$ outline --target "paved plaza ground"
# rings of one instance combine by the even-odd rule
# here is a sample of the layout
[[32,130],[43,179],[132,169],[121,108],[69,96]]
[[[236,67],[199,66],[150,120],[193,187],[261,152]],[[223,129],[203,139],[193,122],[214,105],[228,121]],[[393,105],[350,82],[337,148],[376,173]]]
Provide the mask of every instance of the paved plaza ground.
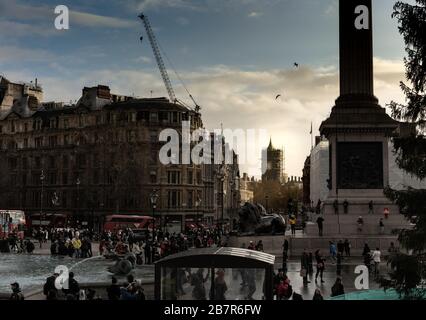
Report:
[[[320,289],[325,298],[330,297],[331,289],[337,277],[336,270],[336,265],[332,263],[331,259],[327,258],[324,274],[324,284],[320,280],[316,283],[314,278],[316,269],[314,264],[314,274],[309,276],[310,283],[304,287],[303,280],[300,276],[300,261],[298,257],[291,257],[288,263],[288,276],[294,291],[301,294],[305,300],[311,300],[316,289]],[[345,258],[342,263],[342,272],[341,276],[346,293],[358,291],[355,288],[355,279],[358,275],[355,274],[355,267],[363,264],[361,257]],[[226,279],[229,290],[227,294],[231,300],[243,300],[246,296],[247,292],[240,289],[241,278],[237,270],[226,270]],[[19,282],[21,277],[23,282],[31,276],[28,265],[32,259],[27,256],[24,260],[17,255],[15,265],[9,274],[16,275],[13,280]],[[99,278],[101,273],[107,274],[106,269],[101,262],[88,261],[87,264],[93,264],[91,268],[81,268],[79,273],[79,269],[75,270],[77,281],[88,282],[91,276],[87,272],[92,272]],[[41,249],[37,243],[34,255],[41,258],[43,256],[49,259],[50,253],[50,243],[44,243]],[[256,286],[256,292],[253,297],[260,300],[262,293],[262,277],[258,274]],[[41,282],[44,278],[54,271],[44,268],[42,274],[35,274],[36,270],[32,269],[39,282],[41,288]],[[137,279],[146,282],[153,278],[153,269],[151,272],[137,273],[143,279]],[[0,255],[0,263],[3,268],[8,267],[5,263],[10,264],[10,255]],[[184,299],[191,299],[191,288],[187,283],[184,287],[185,295],[180,298]],[[371,289],[379,289],[379,285],[374,280],[371,274],[369,284]],[[276,271],[282,267],[282,258],[277,255],[275,266]],[[93,243],[93,252],[95,256],[99,255],[97,243]],[[388,269],[384,260],[381,266],[381,273],[386,273]],[[109,282],[111,275],[107,275],[106,278],[102,277],[103,281]],[[74,259],[70,259],[67,263],[74,263]],[[2,286],[4,290],[8,286]],[[150,275],[148,276],[142,276],[141,274]],[[54,261],[51,267],[54,268]],[[37,296],[41,299],[44,296]],[[20,270],[22,270],[22,274],[19,274]],[[23,290],[27,290],[24,285]],[[152,268],[153,266],[143,268]],[[208,282],[206,287],[209,287]]]

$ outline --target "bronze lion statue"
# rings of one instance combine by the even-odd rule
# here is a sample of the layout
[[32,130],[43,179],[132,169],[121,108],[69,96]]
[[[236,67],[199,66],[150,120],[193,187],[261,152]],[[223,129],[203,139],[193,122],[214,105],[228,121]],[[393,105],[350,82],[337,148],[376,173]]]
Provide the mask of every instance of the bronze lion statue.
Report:
[[265,208],[259,204],[245,203],[239,210],[238,214],[239,214],[238,232],[241,234],[275,234],[284,233],[286,229],[286,224],[285,220],[281,215],[277,214],[267,214]]

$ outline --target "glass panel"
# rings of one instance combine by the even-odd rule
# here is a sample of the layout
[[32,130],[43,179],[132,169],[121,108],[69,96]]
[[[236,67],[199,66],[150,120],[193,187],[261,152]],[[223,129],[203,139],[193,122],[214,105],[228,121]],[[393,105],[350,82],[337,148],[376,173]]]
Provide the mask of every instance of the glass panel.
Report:
[[[161,293],[162,300],[213,300],[217,301],[230,300],[262,300],[264,296],[263,290],[265,278],[265,270],[261,269],[241,269],[231,268],[223,269],[189,268],[162,268]],[[212,274],[214,274],[213,287],[212,284]]]

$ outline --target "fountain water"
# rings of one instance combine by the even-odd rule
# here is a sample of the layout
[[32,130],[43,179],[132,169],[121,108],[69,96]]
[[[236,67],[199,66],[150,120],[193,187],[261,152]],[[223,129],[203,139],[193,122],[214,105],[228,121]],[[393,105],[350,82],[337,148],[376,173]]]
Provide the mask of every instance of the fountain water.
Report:
[[[41,290],[47,278],[54,273],[56,267],[60,265],[66,266],[69,270],[74,272],[76,280],[81,284],[109,284],[112,276],[107,270],[107,268],[113,266],[115,262],[111,260],[104,259],[100,256],[97,256],[82,260],[78,260],[68,257],[61,257],[46,255],[16,254],[0,254],[0,294],[10,294],[10,284],[16,281],[20,284],[22,289],[26,292],[38,290]],[[154,280],[154,271],[153,266],[137,266],[132,272],[136,279],[146,281]]]

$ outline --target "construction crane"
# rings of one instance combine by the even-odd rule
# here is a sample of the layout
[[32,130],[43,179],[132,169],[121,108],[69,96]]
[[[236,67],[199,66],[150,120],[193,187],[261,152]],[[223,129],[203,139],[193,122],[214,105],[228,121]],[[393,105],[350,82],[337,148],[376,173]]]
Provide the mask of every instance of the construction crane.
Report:
[[170,99],[173,103],[177,102],[176,96],[173,89],[167,70],[163,61],[159,47],[155,36],[147,16],[142,13],[138,17],[143,21],[148,37],[154,53],[155,58],[157,63],[162,77],[164,82]]
[[[174,103],[179,102],[176,97],[171,81],[166,68],[161,54],[160,47],[153,31],[150,23],[148,18],[145,14],[141,13],[139,16],[143,23],[149,40],[158,66],[165,85],[170,99]],[[175,70],[177,76],[183,85],[189,96],[195,105],[195,111],[198,112],[201,110],[201,107],[197,104],[195,100],[188,90],[183,81]],[[139,38],[142,42],[143,37]]]

